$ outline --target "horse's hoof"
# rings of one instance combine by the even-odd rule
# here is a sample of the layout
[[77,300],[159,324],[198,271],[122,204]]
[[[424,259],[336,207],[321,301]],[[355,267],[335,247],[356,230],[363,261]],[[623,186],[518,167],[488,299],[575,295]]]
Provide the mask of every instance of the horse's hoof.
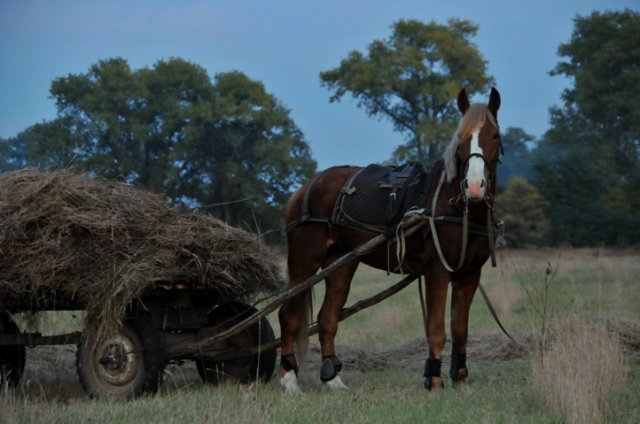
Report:
[[444,383],[443,383],[441,378],[439,377],[425,377],[424,381],[424,385],[425,389],[432,393],[436,392],[442,389],[444,389]]
[[332,391],[346,390],[350,389],[344,383],[339,375],[338,374],[335,378],[329,381],[323,383],[326,388]]
[[463,386],[468,376],[468,372],[467,368],[460,368],[451,373],[451,378],[454,386]]
[[283,386],[285,394],[295,394],[302,393],[297,381],[297,377],[294,371],[290,370],[280,377],[280,382],[281,386]]

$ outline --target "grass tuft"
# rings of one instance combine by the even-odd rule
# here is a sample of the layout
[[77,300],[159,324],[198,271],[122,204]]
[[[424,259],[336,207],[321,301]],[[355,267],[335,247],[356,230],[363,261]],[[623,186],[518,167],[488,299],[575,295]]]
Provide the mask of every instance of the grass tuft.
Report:
[[624,387],[626,380],[624,357],[622,348],[616,336],[611,334],[601,321],[587,322],[583,320],[573,320],[561,326],[554,332],[553,340],[549,341],[546,350],[543,343],[537,343],[532,360],[532,375],[533,387],[544,403],[567,423],[598,423],[603,422],[613,395]]

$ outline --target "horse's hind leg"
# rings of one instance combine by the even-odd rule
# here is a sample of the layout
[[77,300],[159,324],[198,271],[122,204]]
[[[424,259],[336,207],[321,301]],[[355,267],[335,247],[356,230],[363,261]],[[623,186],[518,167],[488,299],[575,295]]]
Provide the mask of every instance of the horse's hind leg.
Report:
[[286,393],[297,393],[301,392],[297,381],[298,369],[298,365],[294,351],[294,341],[300,330],[301,324],[305,326],[304,314],[306,314],[306,292],[292,298],[282,306],[279,312],[279,318],[281,330],[281,357],[279,373],[280,383],[284,388]]
[[474,295],[479,283],[480,275],[480,271],[477,272],[463,279],[452,282],[451,324],[452,346],[452,351],[450,369],[450,377],[454,383],[461,383],[468,377],[468,370],[466,364],[466,353],[468,333],[468,327],[469,311]]
[[[279,319],[281,331],[281,360],[279,373],[281,385],[285,388],[285,392],[290,393],[300,392],[297,380],[298,366],[294,351],[294,343],[298,337],[298,354],[304,354],[305,346],[300,345],[306,341],[300,341],[301,335],[305,337],[308,324],[307,316],[310,305],[309,292],[304,292],[292,298],[279,309]],[[324,231],[316,231],[308,226],[295,228],[288,236],[288,260],[289,286],[293,286],[304,281],[315,274],[324,261],[327,251]]]
[[[340,376],[342,365],[336,355],[335,346],[334,342],[338,327],[339,318],[339,314],[346,302],[349,293],[351,281],[358,266],[358,262],[354,261],[339,268],[326,278],[326,289],[323,304],[318,315],[319,338],[321,346],[322,357],[321,378],[326,387],[334,390],[347,389]],[[340,252],[336,251],[331,253],[329,263],[336,259],[340,256]]]

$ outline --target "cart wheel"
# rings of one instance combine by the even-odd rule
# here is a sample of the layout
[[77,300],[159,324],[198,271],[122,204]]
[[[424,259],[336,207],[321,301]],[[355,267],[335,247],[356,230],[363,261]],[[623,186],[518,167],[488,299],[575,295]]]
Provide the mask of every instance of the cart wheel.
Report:
[[[200,376],[206,384],[211,384],[215,385],[228,380],[232,380],[244,383],[248,383],[257,379],[263,382],[268,382],[274,372],[277,352],[275,348],[252,356],[216,362],[208,360],[206,356],[195,358],[197,368]],[[273,330],[268,320],[264,316],[259,322],[240,333],[223,341],[222,349],[244,349],[271,342],[276,339]],[[218,327],[221,332],[229,328],[256,312],[255,308],[243,304],[233,303],[214,309],[210,315],[210,325]]]
[[[26,361],[26,348],[22,345],[4,345],[0,347],[0,389],[7,386],[14,387],[18,385],[23,374]],[[9,315],[3,314],[0,317],[0,333],[9,334],[19,334],[19,329]]]
[[156,394],[161,380],[161,375],[165,365],[165,355],[164,344],[159,333],[154,327],[149,319],[140,317],[135,319],[127,319],[117,334],[103,341],[95,342],[90,331],[84,331],[78,347],[76,365],[81,384],[90,397],[98,399],[131,399],[146,394]]

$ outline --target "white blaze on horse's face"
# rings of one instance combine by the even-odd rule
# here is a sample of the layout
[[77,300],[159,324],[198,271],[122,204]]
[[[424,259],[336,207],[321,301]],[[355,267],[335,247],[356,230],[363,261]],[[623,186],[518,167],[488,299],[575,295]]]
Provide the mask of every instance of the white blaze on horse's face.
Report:
[[471,201],[475,201],[482,200],[485,195],[487,185],[485,175],[485,165],[483,149],[479,146],[479,137],[480,129],[476,129],[472,134],[470,142],[470,154],[468,162],[468,167],[464,182],[465,196]]

